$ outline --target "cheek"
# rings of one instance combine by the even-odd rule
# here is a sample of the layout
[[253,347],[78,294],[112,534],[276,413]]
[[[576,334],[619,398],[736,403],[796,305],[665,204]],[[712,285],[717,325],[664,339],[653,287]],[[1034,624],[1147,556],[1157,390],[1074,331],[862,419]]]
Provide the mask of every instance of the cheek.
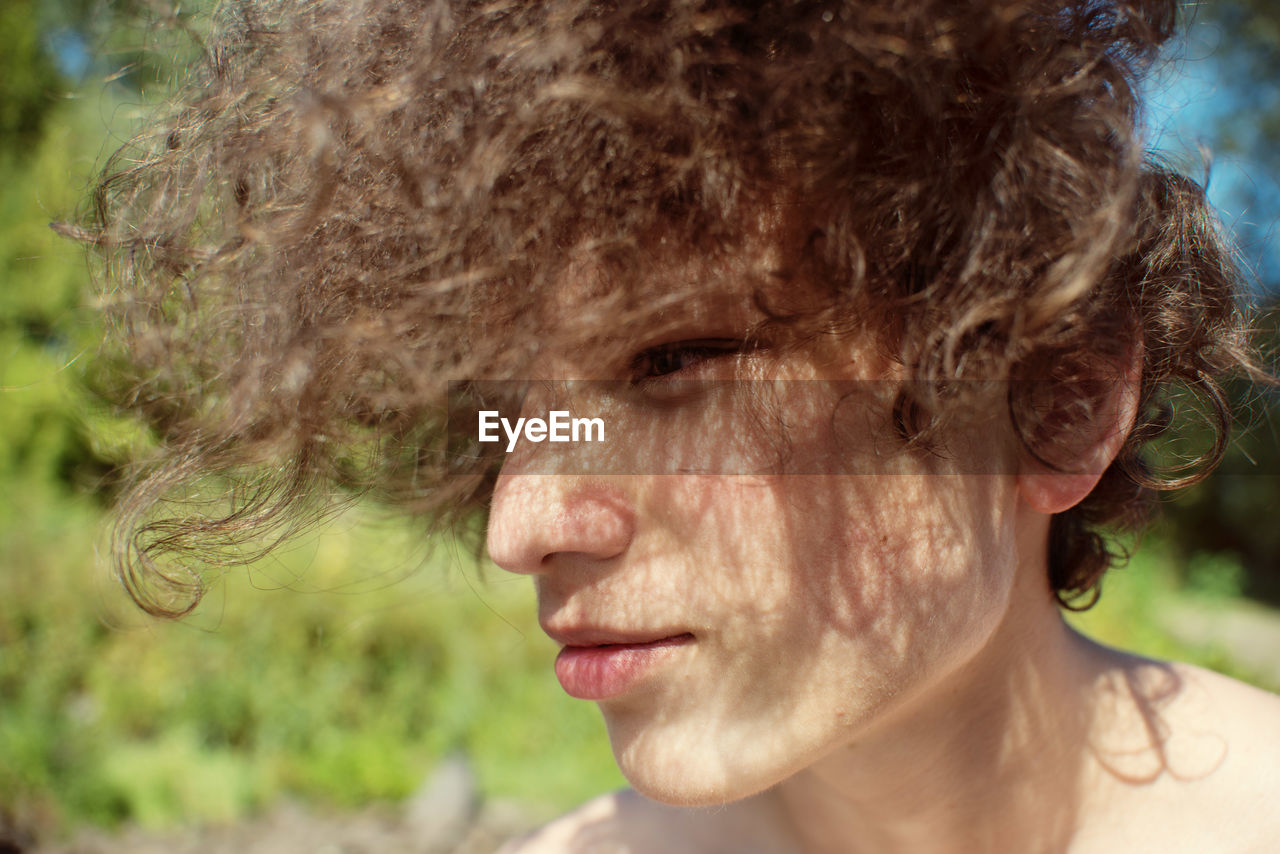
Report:
[[679,614],[698,638],[697,655],[642,697],[605,707],[611,737],[622,768],[634,785],[659,800],[693,804],[746,796],[776,783],[857,735],[897,704],[919,696],[988,637],[1007,596],[1009,568],[994,557],[1000,550],[1003,523],[993,508],[1002,487],[947,478],[941,484],[921,476],[791,477],[776,478],[655,478],[646,497],[642,537],[655,549],[646,564],[664,569],[645,583],[646,599]]
[[936,655],[939,644],[961,648],[968,637],[993,629],[1013,578],[1012,528],[1001,515],[1001,493],[1007,490],[998,478],[918,475],[892,475],[856,478],[833,478],[825,492],[811,486],[793,499],[791,513],[798,519],[823,519],[824,541],[813,540],[797,554],[796,572],[801,574],[821,625],[838,636],[857,640],[865,653],[889,662]]
[[1012,531],[1001,511],[1009,485],[1000,477],[905,475],[708,479],[664,505],[695,521],[680,548],[695,557],[687,581],[698,581],[686,592],[715,625],[746,635],[742,646],[774,645],[787,652],[786,673],[804,678],[806,671],[841,669],[846,680],[894,682],[919,671],[944,668],[993,632],[1014,578]]

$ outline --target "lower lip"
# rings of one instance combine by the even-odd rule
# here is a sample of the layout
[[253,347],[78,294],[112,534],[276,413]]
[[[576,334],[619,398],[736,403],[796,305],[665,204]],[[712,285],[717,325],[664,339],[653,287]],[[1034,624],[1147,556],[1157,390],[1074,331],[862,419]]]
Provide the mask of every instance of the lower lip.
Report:
[[556,675],[566,693],[576,698],[597,701],[616,697],[628,691],[648,670],[673,654],[678,648],[694,642],[693,636],[688,633],[645,643],[592,646],[567,646],[562,649],[555,662]]

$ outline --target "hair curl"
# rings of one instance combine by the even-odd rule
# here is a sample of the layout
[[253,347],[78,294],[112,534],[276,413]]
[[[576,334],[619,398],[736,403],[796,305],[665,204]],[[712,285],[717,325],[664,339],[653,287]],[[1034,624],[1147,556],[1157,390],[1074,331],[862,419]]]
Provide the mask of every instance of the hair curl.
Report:
[[[486,503],[489,475],[452,473],[430,439],[445,429],[444,378],[517,376],[545,335],[588,337],[623,323],[645,301],[645,280],[665,234],[708,258],[730,253],[760,210],[785,208],[794,265],[827,290],[824,309],[786,322],[831,331],[872,313],[916,378],[934,383],[970,377],[1047,377],[1067,388],[1102,362],[1117,363],[1142,349],[1141,409],[1136,427],[1090,497],[1052,521],[1049,581],[1062,601],[1094,591],[1113,558],[1100,532],[1140,523],[1149,490],[1180,479],[1149,472],[1140,451],[1170,428],[1160,404],[1162,388],[1181,382],[1211,401],[1217,436],[1225,438],[1229,414],[1218,384],[1231,371],[1255,372],[1240,311],[1238,275],[1198,185],[1147,160],[1138,132],[1138,80],[1174,29],[1175,3],[1151,0],[1050,3],[1025,0],[777,0],[557,0],[537,3],[458,0],[243,0],[222,5],[197,65],[166,111],[107,164],[81,234],[101,251],[119,360],[116,394],[154,426],[166,458],[125,500],[114,556],[134,597],[152,613],[181,614],[196,604],[204,582],[190,566],[238,559],[252,536],[276,528],[325,482],[373,492],[442,520],[465,518]],[[208,472],[251,472],[256,487],[217,512],[163,514],[174,490]],[[583,304],[574,323],[548,317],[545,290],[583,257],[610,270],[610,290]],[[1012,396],[1009,408],[1031,450],[1056,463],[1036,440],[1028,401]]]

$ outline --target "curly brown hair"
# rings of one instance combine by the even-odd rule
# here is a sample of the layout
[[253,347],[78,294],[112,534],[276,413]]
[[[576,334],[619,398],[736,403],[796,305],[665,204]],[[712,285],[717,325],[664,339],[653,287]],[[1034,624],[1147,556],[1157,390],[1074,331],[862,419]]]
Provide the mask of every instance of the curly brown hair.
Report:
[[[1046,2],[1022,0],[554,0],[536,3],[466,0],[240,0],[222,5],[198,63],[167,109],[107,164],[80,234],[101,253],[117,356],[116,394],[155,428],[164,456],[125,496],[113,554],[123,579],[144,609],[171,616],[191,609],[204,589],[199,567],[249,558],[244,546],[287,533],[311,497],[335,482],[443,520],[475,519],[485,506],[492,471],[456,472],[433,439],[446,429],[445,379],[518,377],[546,336],[605,338],[645,303],[646,276],[667,235],[705,258],[731,254],[759,210],[786,210],[786,263],[772,273],[823,283],[823,307],[773,319],[794,329],[836,331],[858,324],[887,331],[899,361],[926,384],[972,377],[1048,377],[1065,386],[1099,360],[1114,362],[1142,349],[1139,423],[1090,496],[1052,521],[1049,582],[1063,604],[1094,591],[1114,556],[1101,532],[1140,524],[1152,489],[1187,477],[1157,477],[1142,463],[1142,448],[1171,428],[1159,400],[1170,383],[1184,383],[1210,402],[1218,441],[1196,476],[1220,457],[1230,415],[1219,384],[1231,372],[1257,373],[1246,339],[1238,274],[1198,185],[1148,159],[1140,137],[1138,81],[1176,25],[1173,0]],[[583,258],[608,270],[611,287],[583,304],[574,322],[547,317],[546,290]],[[230,474],[230,504],[215,512],[165,511],[208,471]],[[1034,452],[1053,464],[1027,424],[1028,401],[1010,396],[1011,415]]]

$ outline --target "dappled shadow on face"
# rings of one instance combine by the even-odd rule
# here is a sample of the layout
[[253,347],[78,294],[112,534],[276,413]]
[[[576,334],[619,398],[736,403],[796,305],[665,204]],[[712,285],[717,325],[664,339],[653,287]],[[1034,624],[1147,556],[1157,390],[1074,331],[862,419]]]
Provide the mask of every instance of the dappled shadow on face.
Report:
[[[692,635],[632,690],[601,701],[614,751],[625,774],[643,793],[674,804],[714,804],[754,794],[853,744],[872,742],[908,716],[960,719],[947,725],[946,760],[999,788],[1009,816],[1034,816],[1029,833],[1045,851],[1062,849],[1075,831],[1088,755],[1132,783],[1170,769],[1161,738],[1161,697],[1177,695],[1177,680],[1127,692],[1149,737],[1147,742],[1093,740],[1097,722],[1077,703],[1058,708],[1031,701],[1060,691],[1064,676],[1041,666],[1035,650],[1022,649],[1033,621],[1058,620],[1045,578],[1020,573],[1012,440],[1000,405],[968,420],[939,447],[910,447],[898,433],[893,420],[894,383],[696,383],[658,402],[615,384],[545,385],[522,401],[523,412],[555,409],[606,415],[613,444],[525,443],[506,453],[490,532],[511,567],[535,573],[543,626],[584,627],[643,638]],[[963,796],[929,800],[905,791],[902,797],[939,810],[962,810]],[[1011,603],[1029,599],[1044,605],[1033,614],[1010,618]],[[976,826],[966,844],[988,848],[1001,842]],[[522,540],[523,551],[502,546],[509,536]],[[1084,682],[1073,687],[1082,695],[1097,688]]]
[[[889,395],[868,383],[863,401],[850,402],[848,389],[832,385],[823,398],[807,387],[804,396],[771,409],[786,431],[752,430],[734,424],[723,458],[750,465],[762,474],[651,476],[604,479],[635,509],[635,529],[623,551],[606,561],[577,554],[552,555],[538,580],[543,621],[598,624],[639,632],[691,632],[698,642],[673,665],[672,673],[637,693],[605,703],[615,746],[627,772],[649,773],[655,789],[680,785],[693,800],[713,799],[769,783],[763,777],[802,764],[956,667],[992,630],[1010,585],[1010,520],[1004,517],[1007,477],[956,474],[971,464],[903,450],[889,419]],[[674,460],[707,460],[693,433],[656,417],[627,436],[634,466],[642,454]],[[1000,443],[955,443],[966,454],[1000,455]],[[572,475],[559,484],[544,484],[547,496],[573,493]],[[827,475],[775,473],[778,460],[799,471],[834,471]],[[839,402],[842,422],[832,420]]]

